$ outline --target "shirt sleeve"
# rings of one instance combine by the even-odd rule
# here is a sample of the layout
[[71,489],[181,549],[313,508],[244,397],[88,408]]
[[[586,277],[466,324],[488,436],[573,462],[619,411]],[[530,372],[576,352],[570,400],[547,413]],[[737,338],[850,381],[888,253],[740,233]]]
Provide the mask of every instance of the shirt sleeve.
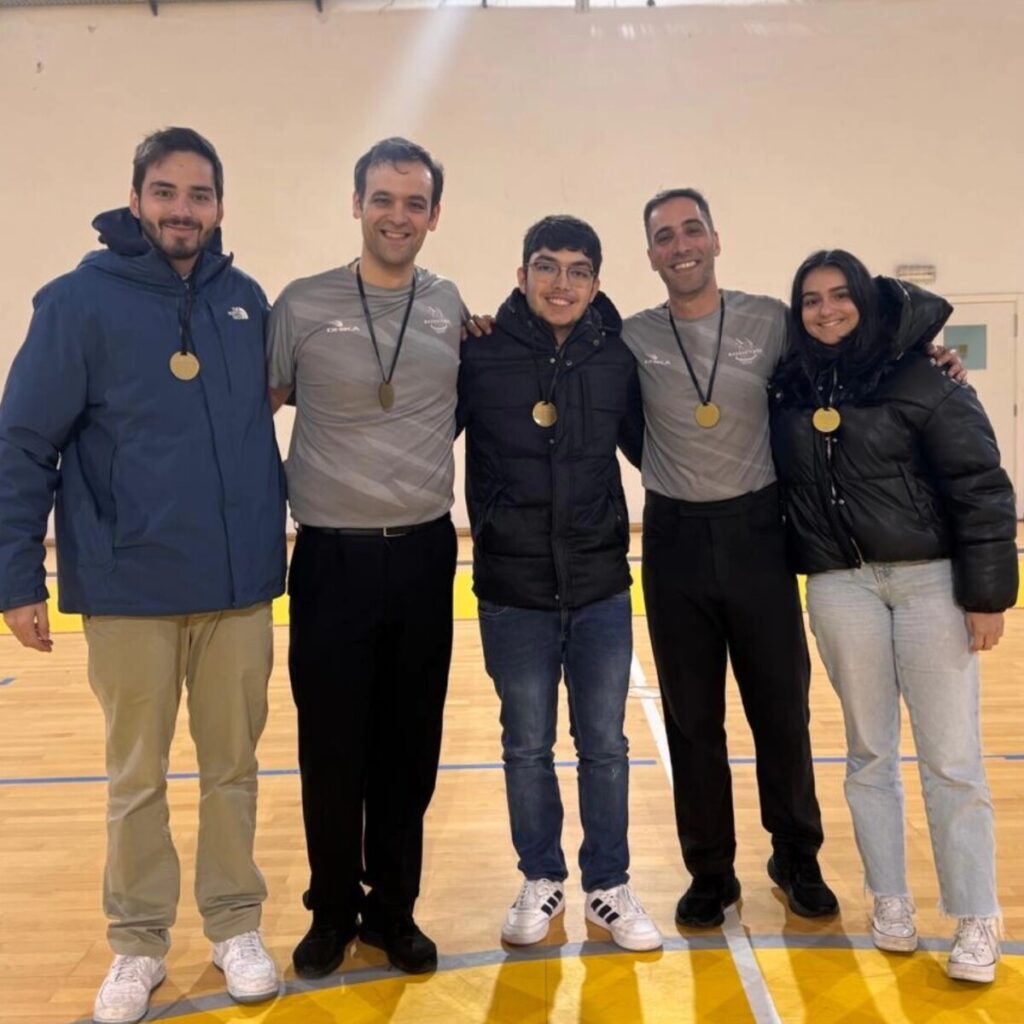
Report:
[[293,389],[295,385],[297,330],[287,288],[272,307],[268,321],[266,338],[268,386],[277,389],[284,388]]

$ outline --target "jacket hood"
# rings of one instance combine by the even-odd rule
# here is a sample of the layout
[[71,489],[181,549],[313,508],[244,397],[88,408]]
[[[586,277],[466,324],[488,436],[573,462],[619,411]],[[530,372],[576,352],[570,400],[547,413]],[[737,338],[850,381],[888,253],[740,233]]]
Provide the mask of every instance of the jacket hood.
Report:
[[814,363],[809,364],[806,355],[797,347],[786,357],[769,384],[777,401],[804,403],[817,401],[813,380],[832,373],[836,367],[847,383],[846,398],[850,399],[864,395],[876,389],[881,379],[894,371],[902,357],[909,351],[920,351],[935,339],[953,311],[953,306],[942,297],[909,283],[892,278],[879,276],[874,279],[877,300],[879,341],[869,362],[854,370],[844,363],[845,352],[826,351],[825,346],[817,346]]
[[878,300],[879,315],[883,330],[892,340],[895,354],[899,356],[908,351],[921,348],[935,339],[953,311],[951,304],[943,298],[913,284],[892,278],[879,276],[875,278]]
[[[82,259],[80,266],[92,266],[103,271],[144,283],[180,288],[180,278],[160,251],[155,249],[143,233],[138,220],[126,206],[98,214],[92,221],[92,226],[98,233],[100,243],[108,248],[91,252]],[[218,226],[201,253],[192,272],[193,280],[199,285],[232,264],[232,257],[223,255],[221,231]]]
[[[496,314],[496,321],[499,327],[518,339],[530,344],[547,343],[553,340],[553,333],[549,325],[539,318],[530,310],[523,292],[515,287]],[[604,292],[599,291],[579,321],[574,326],[566,342],[593,332],[619,335],[622,328],[622,319],[616,307]]]

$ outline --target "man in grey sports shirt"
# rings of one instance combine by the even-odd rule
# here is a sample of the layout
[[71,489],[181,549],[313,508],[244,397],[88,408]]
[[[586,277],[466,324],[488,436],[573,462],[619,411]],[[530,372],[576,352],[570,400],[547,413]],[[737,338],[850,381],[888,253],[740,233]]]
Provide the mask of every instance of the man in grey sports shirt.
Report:
[[269,379],[275,409],[293,393],[297,412],[287,467],[290,505],[299,530],[290,570],[290,674],[298,716],[304,818],[311,876],[304,902],[313,913],[311,928],[292,954],[295,970],[302,977],[321,977],[337,968],[353,936],[385,949],[391,963],[410,974],[433,970],[437,949],[412,920],[422,864],[423,819],[435,785],[452,639],[452,596],[457,544],[449,513],[453,500],[455,415],[462,303],[455,285],[414,265],[418,251],[439,220],[444,171],[423,148],[397,137],[377,143],[356,163],[353,214],[361,222],[363,242],[358,260],[287,286],[274,307],[268,331]]
[[724,908],[738,900],[741,889],[733,869],[736,847],[730,773],[724,726],[726,662],[731,661],[755,743],[762,822],[773,838],[768,874],[786,893],[791,910],[805,917],[835,914],[839,904],[821,876],[816,856],[823,838],[812,768],[808,710],[809,661],[795,576],[787,569],[768,431],[767,382],[786,348],[786,306],[776,299],[719,289],[714,271],[721,245],[705,198],[693,189],[677,189],[654,196],[644,210],[650,263],[666,283],[668,302],[627,319],[622,336],[638,360],[647,426],[642,472],[646,495],[643,541],[643,581],[649,626],[662,695],[673,773],[677,827],[685,863],[694,880],[676,908],[679,924],[708,927],[722,922]]

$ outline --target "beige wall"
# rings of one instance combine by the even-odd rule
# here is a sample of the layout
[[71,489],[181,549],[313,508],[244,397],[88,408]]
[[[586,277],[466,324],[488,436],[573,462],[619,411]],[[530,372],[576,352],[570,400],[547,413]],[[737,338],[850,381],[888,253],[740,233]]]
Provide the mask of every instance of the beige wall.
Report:
[[[358,246],[358,226],[349,218],[351,163],[370,143],[385,134],[407,134],[426,144],[446,163],[449,179],[440,226],[423,251],[422,263],[457,280],[471,308],[491,312],[512,285],[522,231],[547,212],[572,212],[593,222],[606,246],[604,285],[625,313],[661,300],[659,280],[647,269],[639,213],[645,198],[662,187],[689,183],[707,190],[722,235],[721,282],[783,296],[793,267],[813,247],[842,244],[884,273],[900,262],[932,261],[940,268],[936,288],[949,294],[1024,293],[1024,46],[1024,4],[1014,0],[845,0],[800,6],[685,7],[594,12],[460,9],[347,14],[336,0],[319,16],[311,3],[179,4],[163,6],[155,19],[144,6],[0,9],[0,373],[4,375],[28,321],[30,295],[46,280],[70,268],[94,242],[89,219],[126,199],[132,148],[147,130],[173,123],[193,124],[216,142],[227,168],[225,243],[273,297],[288,280],[352,258]],[[630,473],[631,512],[640,516],[639,484]]]

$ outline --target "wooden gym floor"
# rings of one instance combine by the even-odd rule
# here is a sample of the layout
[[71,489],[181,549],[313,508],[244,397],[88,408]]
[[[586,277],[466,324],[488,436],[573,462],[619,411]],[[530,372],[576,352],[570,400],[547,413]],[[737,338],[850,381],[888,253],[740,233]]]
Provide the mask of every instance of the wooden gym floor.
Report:
[[[1005,917],[1005,954],[994,986],[949,983],[942,969],[951,925],[937,914],[938,895],[909,733],[905,753],[910,868],[923,947],[913,956],[880,953],[870,946],[860,870],[842,790],[844,750],[839,706],[815,656],[811,706],[817,781],[827,836],[820,860],[840,899],[841,916],[813,923],[791,915],[763,869],[771,848],[759,821],[750,736],[731,680],[728,722],[738,821],[738,870],[745,896],[723,928],[700,932],[673,925],[674,903],[687,884],[674,831],[669,781],[659,741],[661,712],[645,619],[634,619],[636,658],[626,717],[631,747],[631,882],[667,936],[664,950],[646,955],[620,952],[584,921],[576,871],[568,881],[568,909],[543,945],[524,952],[500,947],[499,924],[520,883],[508,836],[495,697],[484,670],[465,566],[457,584],[456,639],[440,777],[428,820],[425,871],[417,920],[439,943],[442,961],[437,975],[414,979],[393,972],[378,951],[354,945],[339,974],[313,984],[296,980],[289,954],[309,923],[300,901],[306,879],[292,708],[286,669],[287,629],[277,626],[270,720],[262,745],[258,859],[271,888],[262,931],[286,979],[280,1000],[260,1007],[238,1008],[226,997],[190,896],[197,795],[194,760],[183,716],[173,750],[169,791],[174,832],[183,865],[183,893],[166,982],[155,993],[150,1018],[192,1024],[251,1021],[255,1024],[569,1024],[769,1024],[903,1024],[1024,1023],[1024,731],[1019,682],[1024,671],[1024,610],[1013,610],[999,651],[983,657],[983,712],[987,769],[996,804],[1000,894]],[[66,618],[49,657],[21,649],[10,636],[0,636],[0,1020],[6,1024],[67,1024],[88,1019],[95,991],[109,963],[99,896],[105,836],[102,717],[85,679],[85,646],[75,618]],[[573,867],[580,838],[573,767],[563,702],[558,760],[566,812],[565,848]],[[286,621],[286,604],[278,603],[276,620]]]

